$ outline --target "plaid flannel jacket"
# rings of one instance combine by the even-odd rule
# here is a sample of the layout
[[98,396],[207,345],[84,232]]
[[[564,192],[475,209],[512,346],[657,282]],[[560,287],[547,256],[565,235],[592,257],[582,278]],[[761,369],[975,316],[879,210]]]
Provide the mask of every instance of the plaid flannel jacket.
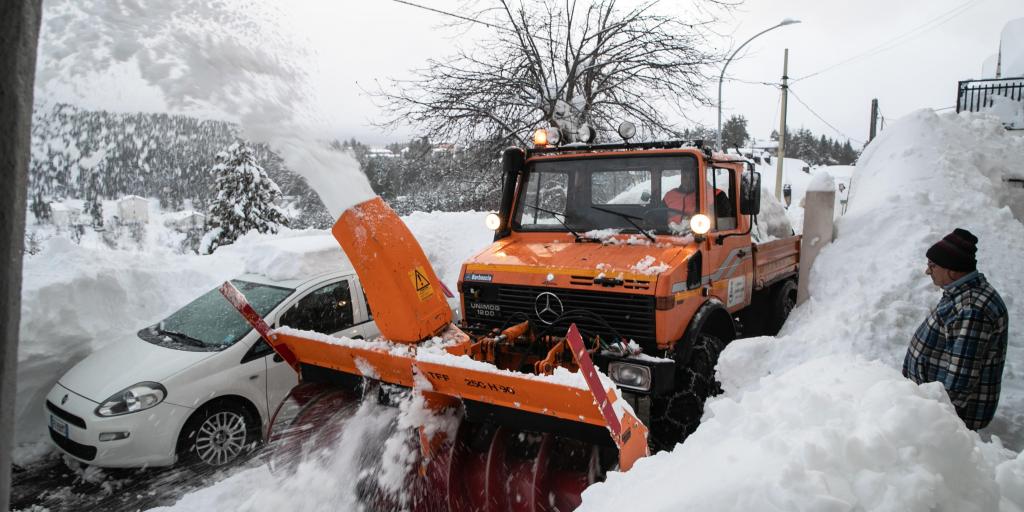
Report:
[[938,381],[943,384],[958,414],[968,427],[975,430],[985,427],[993,418],[999,399],[1002,373],[1006,355],[1008,335],[1008,314],[1004,302],[981,273],[974,272],[943,288],[942,298],[913,336],[904,361],[903,375],[918,383]]

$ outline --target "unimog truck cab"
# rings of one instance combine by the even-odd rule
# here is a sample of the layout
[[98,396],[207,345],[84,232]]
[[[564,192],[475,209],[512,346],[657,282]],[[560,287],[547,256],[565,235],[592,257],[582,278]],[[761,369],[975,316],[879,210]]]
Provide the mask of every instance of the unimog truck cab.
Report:
[[463,313],[462,328],[468,332],[498,332],[527,320],[535,338],[563,334],[574,322],[587,340],[595,340],[590,350],[596,363],[619,387],[651,430],[652,446],[669,450],[697,427],[705,399],[720,390],[713,374],[719,352],[736,337],[776,333],[795,303],[800,237],[794,236],[759,244],[752,241],[751,229],[761,206],[760,176],[749,163],[733,155],[714,154],[699,142],[676,141],[651,143],[538,145],[531,149],[509,148],[502,155],[503,189],[499,211],[487,220],[495,232],[494,243],[464,263],[459,282]]

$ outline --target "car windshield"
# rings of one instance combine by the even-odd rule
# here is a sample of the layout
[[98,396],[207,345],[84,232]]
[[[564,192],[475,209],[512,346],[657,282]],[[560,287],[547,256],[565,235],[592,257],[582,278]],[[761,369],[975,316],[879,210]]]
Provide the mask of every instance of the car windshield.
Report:
[[[162,337],[169,337],[179,345],[192,345],[200,348],[219,349],[232,345],[248,333],[252,329],[241,315],[221,294],[219,290],[215,288],[178,310],[149,330]],[[233,284],[244,294],[251,305],[260,316],[265,316],[294,291],[292,289],[232,279]]]
[[566,160],[549,160],[537,162],[528,169],[514,219],[516,228],[525,231],[569,231],[584,232],[593,230],[616,229],[626,232],[638,232],[637,226],[658,234],[679,234],[686,231],[690,217],[697,212],[697,161],[691,154],[641,157],[608,157]]

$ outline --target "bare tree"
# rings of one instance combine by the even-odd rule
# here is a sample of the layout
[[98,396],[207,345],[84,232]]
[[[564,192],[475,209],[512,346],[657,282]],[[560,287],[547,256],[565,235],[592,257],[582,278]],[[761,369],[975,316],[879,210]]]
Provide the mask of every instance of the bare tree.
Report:
[[[641,128],[641,135],[679,135],[668,113],[674,111],[686,119],[686,108],[710,103],[703,90],[709,66],[720,62],[721,55],[709,49],[709,26],[716,21],[713,9],[704,9],[700,22],[655,13],[656,0],[648,1],[632,9],[619,9],[616,0],[596,0],[579,7],[574,0],[525,0],[517,6],[508,0],[498,0],[498,6],[474,12],[475,20],[490,20],[491,36],[468,50],[459,48],[453,56],[431,61],[407,80],[396,80],[376,93],[391,116],[385,125],[416,124],[436,140],[490,140],[502,143],[523,143],[535,127],[553,125],[572,130],[585,123],[603,134],[615,129],[621,120],[631,120]],[[730,4],[715,0],[697,0],[718,7]]]

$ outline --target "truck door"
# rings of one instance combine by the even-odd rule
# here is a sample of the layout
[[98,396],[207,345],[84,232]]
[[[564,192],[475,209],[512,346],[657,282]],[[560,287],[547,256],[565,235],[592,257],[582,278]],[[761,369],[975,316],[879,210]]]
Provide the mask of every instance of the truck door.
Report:
[[749,235],[745,234],[747,221],[739,213],[739,171],[730,167],[710,167],[707,172],[705,191],[706,210],[712,221],[712,229],[709,235],[710,250],[705,260],[705,284],[712,286],[712,293],[722,301],[730,311],[735,311],[749,304],[751,296],[753,280],[752,249]]

